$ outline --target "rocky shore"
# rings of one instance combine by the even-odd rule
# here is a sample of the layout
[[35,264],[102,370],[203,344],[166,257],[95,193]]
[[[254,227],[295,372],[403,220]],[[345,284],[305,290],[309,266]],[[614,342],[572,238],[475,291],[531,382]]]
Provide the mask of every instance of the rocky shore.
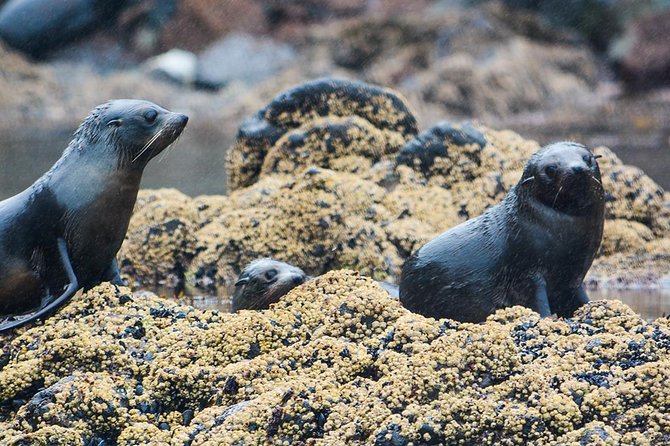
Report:
[[[246,121],[239,130],[237,143],[228,150],[228,195],[190,198],[174,190],[142,191],[119,259],[122,271],[136,284],[153,287],[166,283],[182,283],[212,290],[231,286],[243,266],[257,257],[270,256],[299,266],[312,276],[340,268],[351,268],[376,279],[395,281],[406,257],[437,234],[479,214],[502,199],[505,193],[518,181],[525,162],[540,146],[510,131],[497,131],[473,122],[442,122],[420,133],[411,105],[397,93],[362,83],[327,79],[303,84],[281,94]],[[636,167],[624,165],[610,149],[598,148],[604,187],[607,193],[605,234],[599,256],[586,281],[593,287],[657,286],[670,267],[670,199],[663,189]]]
[[[118,27],[67,48],[39,62],[0,47],[0,131],[74,127],[91,108],[109,98],[140,97],[189,114],[191,132],[211,131],[227,155],[226,194],[190,197],[174,189],[142,190],[118,261],[130,289],[105,283],[76,297],[51,318],[0,337],[0,445],[354,445],[403,446],[467,444],[488,445],[660,445],[670,443],[670,327],[666,316],[648,321],[618,301],[592,301],[569,319],[543,318],[520,306],[501,310],[479,325],[432,319],[409,313],[372,280],[396,281],[405,258],[432,237],[498,203],[519,178],[524,162],[544,143],[567,137],[591,145],[614,133],[614,145],[667,147],[666,117],[670,117],[670,96],[628,97],[614,95],[601,59],[575,35],[552,27],[530,13],[511,9],[499,2],[465,8],[439,8],[426,0],[418,12],[362,14],[360,1],[276,2],[264,10],[255,2],[230,1],[216,15],[217,0],[184,0],[164,33],[150,38],[162,52],[176,46],[216,58],[240,57],[239,48],[283,48],[287,63],[263,78],[226,77],[225,84],[209,89],[157,75],[150,64],[122,67],[72,60],[72,53],[117,55],[106,34],[125,30],[137,60],[147,59],[138,46],[148,31],[126,12]],[[637,167],[625,164],[610,147],[597,147],[606,196],[604,241],[586,280],[589,288],[667,288],[670,268],[670,194]],[[209,295],[229,287],[248,261],[266,256],[294,264],[317,278],[296,288],[267,311],[232,314],[195,308],[136,289],[187,286]],[[328,6],[339,20],[319,23],[320,8]],[[644,69],[656,74],[656,65],[645,59]],[[258,33],[271,33],[273,41],[259,39]],[[195,21],[201,25],[190,31],[184,24]]]
[[[300,85],[279,95],[245,122],[229,152],[229,195],[190,198],[174,190],[142,191],[119,259],[123,273],[135,284],[188,282],[207,290],[229,284],[250,259],[269,255],[301,266],[308,273],[322,276],[295,289],[269,310],[234,314],[205,311],[107,283],[77,297],[51,319],[0,339],[0,444],[36,444],[201,445],[306,444],[434,445],[441,444],[615,444],[660,445],[670,441],[667,382],[670,336],[667,317],[648,322],[618,301],[593,301],[567,320],[543,319],[528,309],[513,307],[494,314],[482,325],[426,318],[408,312],[370,278],[393,280],[408,254],[437,233],[494,205],[517,180],[525,160],[540,146],[510,131],[497,131],[473,122],[443,122],[421,132],[408,101],[393,91],[355,82],[327,79]],[[637,168],[624,165],[609,149],[599,148],[603,183],[608,195],[604,244],[587,281],[596,286],[656,285],[670,265],[669,195]]]
[[649,323],[615,300],[589,303],[570,320],[539,319],[537,314],[519,307],[497,312],[484,324],[460,324],[447,320],[433,320],[409,313],[374,282],[351,271],[333,271],[294,290],[269,311],[228,314],[198,310],[147,294],[139,295],[104,284],[79,297],[39,327],[24,329],[11,339],[0,339],[0,443],[8,444],[88,445],[92,444],[145,445],[357,444],[386,445],[489,444],[567,444],[660,445],[670,441],[670,421],[667,416],[670,331],[666,317]]

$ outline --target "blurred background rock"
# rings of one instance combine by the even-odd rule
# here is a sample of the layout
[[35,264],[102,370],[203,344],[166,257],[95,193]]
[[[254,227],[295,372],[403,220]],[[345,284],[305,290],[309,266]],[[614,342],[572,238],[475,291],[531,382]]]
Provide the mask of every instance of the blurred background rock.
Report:
[[72,130],[92,107],[110,98],[129,97],[145,98],[192,115],[191,125],[178,146],[164,162],[151,167],[144,182],[145,187],[174,186],[189,194],[225,193],[224,159],[241,122],[280,91],[305,80],[328,75],[359,79],[393,88],[404,94],[415,108],[422,129],[442,119],[473,118],[495,128],[510,128],[541,143],[570,138],[590,145],[608,145],[627,163],[638,165],[666,188],[670,187],[670,92],[668,88],[670,57],[670,0],[544,0],[421,0],[412,2],[372,0],[226,0],[60,0],[0,0],[0,147],[0,198],[14,194],[29,184],[56,159],[69,140]]

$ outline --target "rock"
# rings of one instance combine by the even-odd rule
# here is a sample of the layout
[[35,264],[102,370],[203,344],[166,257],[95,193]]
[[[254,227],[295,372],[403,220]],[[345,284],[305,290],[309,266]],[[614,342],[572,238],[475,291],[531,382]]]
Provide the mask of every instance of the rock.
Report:
[[[358,82],[319,80],[295,87],[278,96],[243,124],[236,144],[230,149],[228,169],[231,193],[226,197],[214,196],[191,199],[173,191],[142,191],[119,259],[128,278],[145,285],[183,282],[214,292],[232,285],[243,267],[255,258],[270,257],[301,267],[308,275],[318,275],[334,268],[352,268],[379,280],[395,281],[404,260],[435,235],[481,213],[498,202],[518,181],[526,161],[540,146],[510,131],[496,131],[473,122],[442,122],[417,135],[417,123],[408,105],[393,92]],[[670,237],[670,196],[639,169],[624,165],[609,149],[597,148],[606,196],[606,229],[601,250],[588,279],[590,284],[622,279],[622,283],[658,284],[669,257],[653,245]],[[624,262],[634,257],[641,268],[627,268]]]
[[620,51],[624,54],[619,55],[619,64],[622,77],[631,89],[656,88],[669,83],[668,71],[670,70],[670,38],[666,31],[670,25],[670,10],[665,10],[639,19],[629,26],[627,46]]
[[424,100],[440,104],[448,110],[453,110],[461,114],[480,116],[490,115],[507,116],[544,107],[549,102],[554,107],[570,105],[594,96],[592,91],[596,81],[596,66],[588,51],[563,44],[548,45],[544,43],[539,44],[522,37],[515,37],[490,48],[490,53],[484,58],[458,52],[439,60],[433,70],[423,72],[418,78]]
[[[304,442],[331,444],[502,444],[568,444],[608,439],[626,444],[664,445],[669,439],[663,413],[670,402],[666,384],[670,376],[670,327],[666,318],[646,322],[619,301],[590,302],[569,319],[554,321],[517,306],[496,312],[484,324],[466,324],[422,317],[407,311],[372,280],[351,271],[333,271],[295,288],[269,310],[228,314],[199,310],[147,294],[140,296],[105,283],[75,298],[51,319],[2,338],[12,358],[0,372],[0,444],[120,444],[268,444]],[[26,399],[15,408],[6,403]]]
[[[374,138],[383,145],[389,144],[397,150],[402,142],[417,131],[416,120],[404,99],[395,92],[360,82],[325,78],[301,84],[275,97],[272,102],[244,122],[239,130],[236,143],[228,152],[227,178],[229,191],[249,185],[257,180],[267,154],[275,144],[290,145],[292,139],[308,142],[304,134],[306,130],[313,126],[313,121],[318,118],[358,117],[367,120],[370,125],[358,121],[357,128],[352,129],[363,134],[357,138]],[[375,128],[389,136],[374,135],[365,136],[365,132],[371,131]],[[356,138],[339,139],[348,144],[356,143]],[[327,124],[321,121],[316,124],[324,127],[320,132],[328,131]],[[389,150],[383,147],[375,147],[380,155]],[[315,150],[325,150],[318,144],[311,143]],[[361,150],[360,144],[350,150]],[[381,159],[376,153],[372,158]],[[286,139],[280,139],[286,134]],[[269,165],[267,170],[273,170]]]
[[172,49],[172,50],[149,59],[143,64],[145,69],[150,73],[160,76],[164,76],[171,80],[184,85],[190,85],[194,84],[196,80],[198,60],[196,55],[190,52],[178,49]]
[[172,48],[178,48],[197,53],[203,50],[209,45],[229,33],[237,31],[258,34],[267,30],[267,26],[260,2],[244,0],[228,0],[224,2],[217,0],[182,0],[177,3],[177,10],[174,17],[166,24],[160,37],[161,48],[166,51]]
[[92,0],[65,0],[54,3],[47,0],[9,0],[0,10],[0,37],[11,46],[35,57],[43,56],[52,49],[72,41],[85,35],[93,30],[110,24],[125,6],[126,0],[122,1],[109,3]]
[[196,239],[194,235],[197,228],[197,210],[191,199],[175,190],[162,190],[149,193],[141,193],[136,203],[136,212],[129,226],[124,244],[118,255],[120,270],[127,277],[132,277],[135,285],[164,286],[181,289],[184,285],[186,268],[195,254]]
[[278,43],[269,38],[254,37],[248,34],[240,33],[232,33],[223,38],[216,41],[199,54],[198,58],[197,81],[199,85],[210,88],[219,88],[235,81],[248,85],[252,85],[275,75],[282,69],[290,65],[296,61],[297,55],[294,49],[288,45]]

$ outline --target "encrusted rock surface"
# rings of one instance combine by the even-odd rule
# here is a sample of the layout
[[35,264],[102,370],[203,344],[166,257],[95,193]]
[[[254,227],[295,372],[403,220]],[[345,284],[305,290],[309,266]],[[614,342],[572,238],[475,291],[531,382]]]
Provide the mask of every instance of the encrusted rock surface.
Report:
[[293,290],[268,311],[227,314],[193,309],[149,294],[135,295],[106,283],[79,297],[41,325],[21,329],[11,337],[0,338],[4,360],[0,366],[0,444],[97,444],[140,445],[365,444],[373,445],[446,444],[610,444],[661,445],[670,441],[668,374],[670,370],[670,327],[665,317],[649,323],[618,301],[593,302],[579,310],[572,320],[543,319],[528,309],[515,307],[497,312],[483,324],[464,324],[412,315],[370,279],[345,270],[330,272]]
[[[242,125],[235,145],[230,149],[227,176],[232,192],[227,196],[205,196],[191,199],[175,191],[142,191],[120,258],[125,275],[145,285],[185,283],[209,290],[230,286],[246,263],[266,255],[297,265],[313,276],[333,269],[350,268],[377,279],[393,281],[398,276],[405,258],[434,236],[480,213],[499,202],[517,181],[527,160],[540,146],[508,130],[495,130],[474,122],[441,122],[420,133],[409,103],[395,92],[358,82],[322,78],[287,90]],[[606,197],[606,224],[603,244],[589,280],[590,285],[605,284],[619,287],[637,284],[654,286],[670,269],[670,251],[659,249],[670,241],[670,198],[660,187],[637,167],[624,165],[611,150],[597,147]]]

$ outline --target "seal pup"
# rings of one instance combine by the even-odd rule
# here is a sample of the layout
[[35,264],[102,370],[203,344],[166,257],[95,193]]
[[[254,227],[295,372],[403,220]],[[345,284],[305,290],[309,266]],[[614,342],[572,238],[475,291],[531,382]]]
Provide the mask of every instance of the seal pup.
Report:
[[138,192],[143,171],[148,162],[172,143],[182,132],[188,121],[187,116],[166,110],[150,102],[137,100],[114,100],[99,106],[82,122],[62,156],[49,171],[23,192],[0,202],[0,316],[14,315],[38,307],[36,312],[24,318],[16,318],[0,323],[0,332],[15,328],[39,317],[44,317],[68,300],[81,287],[88,289],[103,281],[121,282],[115,257],[124,239]]
[[500,203],[478,217],[460,224],[430,241],[409,258],[403,266],[399,288],[401,303],[411,311],[427,316],[469,322],[480,322],[500,308],[516,305],[529,307],[544,317],[554,314],[568,318],[574,310],[588,301],[582,282],[594,258],[602,238],[604,218],[604,194],[596,157],[582,145],[570,142],[560,142],[546,146],[531,156],[525,167],[521,178]]
[[245,267],[235,284],[235,289],[232,300],[232,313],[243,309],[254,310],[268,309],[269,305],[276,302],[292,289],[310,279],[300,268],[287,263],[267,258],[263,258],[252,261]]

